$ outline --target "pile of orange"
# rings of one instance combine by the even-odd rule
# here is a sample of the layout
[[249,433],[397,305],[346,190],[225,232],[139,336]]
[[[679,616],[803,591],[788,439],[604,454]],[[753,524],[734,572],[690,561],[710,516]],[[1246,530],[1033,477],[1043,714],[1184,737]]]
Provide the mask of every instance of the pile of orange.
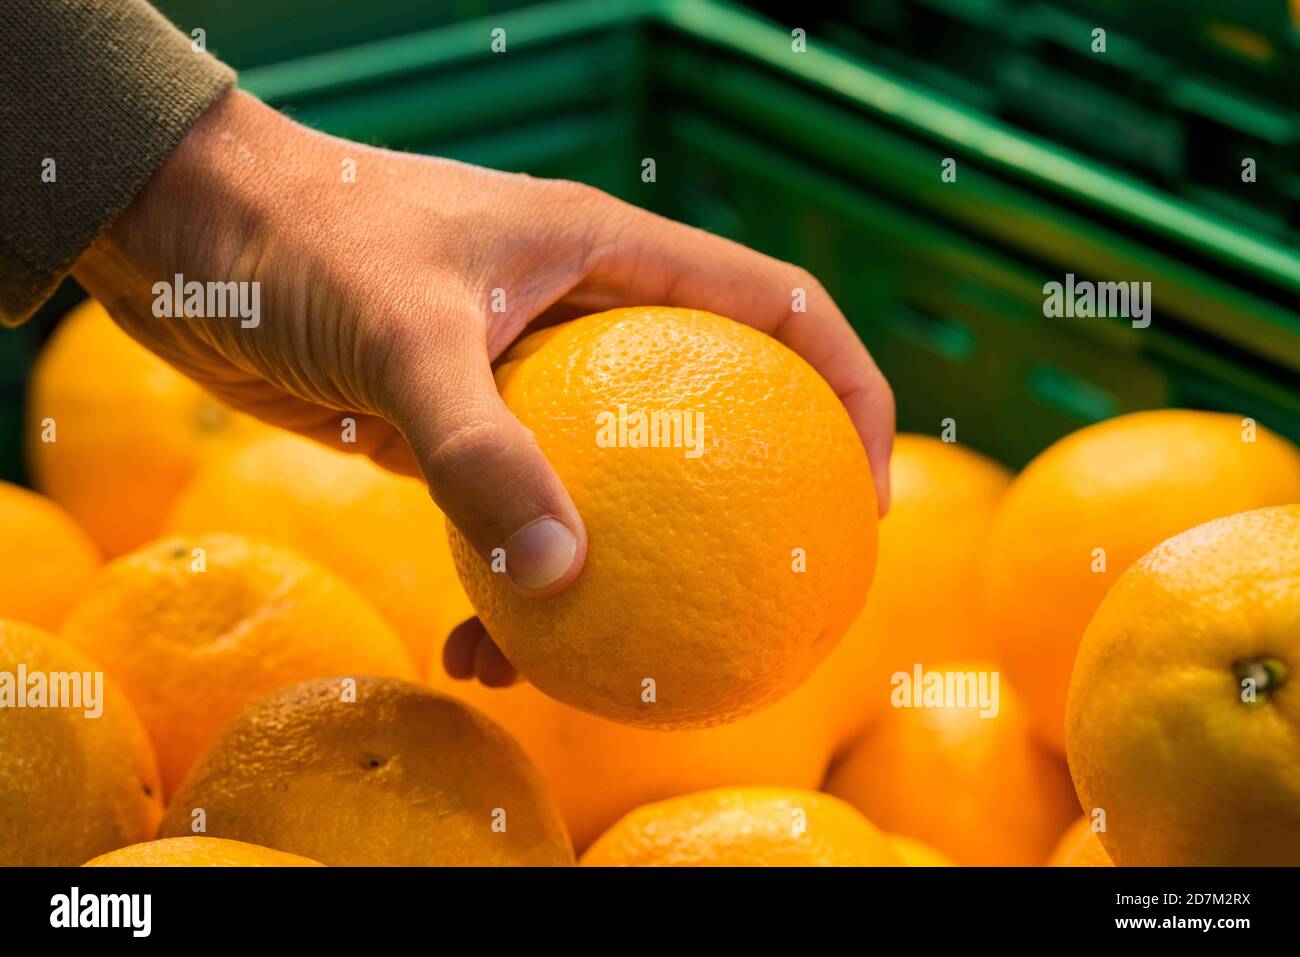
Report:
[[[526,337],[497,366],[498,388],[561,475],[587,525],[587,563],[574,585],[548,598],[525,597],[447,524],[420,483],[233,413],[123,335],[96,303],[69,315],[35,368],[26,414],[32,490],[0,484],[0,811],[19,839],[0,844],[0,864],[91,864],[96,866],[539,865],[1073,866],[1300,863],[1300,767],[1293,746],[1300,700],[1300,450],[1240,416],[1175,410],[1130,414],[1082,429],[1045,450],[1019,473],[938,437],[900,434],[891,460],[892,510],[879,522],[865,452],[837,397],[808,365],[776,341],[716,315],[666,308],[613,310]],[[440,651],[450,628],[477,613],[525,680],[504,690],[451,679]],[[38,697],[17,675],[60,674],[77,701]]]

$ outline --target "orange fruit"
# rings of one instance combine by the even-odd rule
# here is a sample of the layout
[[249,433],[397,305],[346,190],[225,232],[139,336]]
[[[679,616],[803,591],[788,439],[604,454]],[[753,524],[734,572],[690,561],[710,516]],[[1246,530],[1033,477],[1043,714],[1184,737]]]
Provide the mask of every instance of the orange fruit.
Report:
[[295,855],[248,843],[204,836],[192,836],[161,839],[129,846],[98,856],[82,866],[93,867],[320,867],[319,862]]
[[849,805],[825,794],[793,789],[746,787],[716,789],[678,797],[645,806],[626,815],[592,845],[580,860],[584,866],[896,866],[902,863],[885,835]]
[[920,841],[900,835],[887,835],[887,839],[904,866],[914,867],[955,866],[951,858]]
[[483,710],[519,741],[550,787],[578,850],[585,848],[624,814],[649,802],[714,787],[759,784],[811,790],[819,786],[831,757],[831,727],[823,700],[806,684],[772,707],[726,726],[670,732],[630,726],[601,718],[563,704],[522,682],[508,688],[487,688],[475,681],[452,681],[435,658],[430,670],[432,686]]
[[357,677],[352,685],[341,679],[317,679],[276,691],[249,705],[219,734],[169,806],[161,831],[163,836],[188,835],[200,820],[209,834],[262,844],[333,865],[563,865],[572,863],[572,852],[560,815],[537,773],[515,741],[483,714],[445,695],[396,679]]
[[530,430],[567,487],[585,523],[589,541],[585,567],[570,588],[545,598],[523,596],[452,528],[455,564],[475,609],[511,663],[540,690],[575,707],[624,723],[661,728],[701,727],[733,721],[775,702],[802,682],[838,641],[862,607],[870,582],[876,543],[875,495],[865,452],[843,405],[815,370],[774,338],[710,313],[649,306],[614,310],[543,330],[516,344],[496,373],[503,400]]
[[811,681],[826,685],[826,694],[836,715],[836,746],[840,751],[864,732],[872,721],[889,703],[891,673],[938,661],[992,657],[994,638],[980,626],[979,578],[987,534],[999,502],[1011,478],[1006,468],[969,449],[920,434],[898,434],[890,461],[891,509],[880,524],[878,557],[871,592],[863,611]]
[[1098,837],[1115,863],[1122,866],[1240,866],[1300,864],[1300,679],[1300,504],[1260,509],[1211,521],[1171,538],[1143,557],[1120,577],[1096,613],[1081,643],[1070,692],[1067,726],[1070,766],[1084,809],[1105,808],[1108,828]]
[[166,792],[173,793],[191,764],[224,723],[246,703],[266,691],[307,678],[325,675],[368,673],[414,677],[416,672],[402,644],[378,613],[345,582],[295,553],[228,534],[165,540],[110,562],[70,612],[63,627],[64,638],[99,661],[134,701],[156,747]]
[[1066,698],[1078,643],[1102,598],[1127,567],[1166,538],[1212,518],[1259,507],[1300,501],[1300,451],[1283,439],[1261,428],[1254,435],[1239,416],[1182,410],[1164,410],[1127,415],[1091,426],[1064,438],[1041,454],[1015,479],[1000,508],[990,536],[986,570],[987,623],[1000,638],[1000,659],[1027,704],[1039,737],[1064,755]]
[[1047,866],[1060,867],[1080,867],[1113,866],[1113,863],[1093,829],[1091,817],[1084,815],[1071,824],[1062,836],[1048,857]]
[[[848,801],[885,830],[921,840],[966,866],[1039,865],[1079,808],[1064,764],[1034,741],[1025,710],[1011,684],[999,677],[994,695],[995,664],[979,662],[941,662],[925,669],[924,686],[932,675],[964,677],[968,689],[983,676],[990,707],[964,706],[954,698],[922,699],[926,706],[891,707],[831,771],[824,789]],[[908,687],[900,682],[894,691],[903,694]]]
[[0,482],[0,589],[0,616],[53,629],[58,627],[77,594],[93,576],[100,563],[98,551],[87,535],[63,509],[45,497],[8,483]]
[[29,624],[0,620],[0,831],[0,866],[75,866],[98,854],[152,837],[162,816],[162,791],[155,759],[147,734],[120,687],[104,678],[100,666],[42,629]]
[[[163,526],[171,534],[195,534],[213,531],[233,532],[298,550],[336,572],[372,602],[402,637],[416,662],[423,664],[457,624],[473,613],[456,580],[448,545],[445,520],[421,481],[392,475],[362,456],[339,452],[288,433],[275,433],[208,460],[180,494]],[[454,599],[445,600],[449,582],[454,588]]]
[[172,499],[208,453],[271,428],[228,408],[121,331],[97,301],[89,300],[69,312],[42,351],[32,371],[25,417],[28,464],[35,486],[68,510],[108,557],[115,557],[155,537]]

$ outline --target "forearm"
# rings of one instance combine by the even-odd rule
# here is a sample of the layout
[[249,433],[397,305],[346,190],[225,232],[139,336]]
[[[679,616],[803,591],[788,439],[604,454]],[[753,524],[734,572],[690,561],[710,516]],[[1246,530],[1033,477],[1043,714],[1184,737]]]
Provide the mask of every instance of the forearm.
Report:
[[125,209],[198,118],[233,82],[233,72],[203,52],[194,50],[189,40],[142,0],[6,0],[0,7],[0,34],[5,55],[0,60],[0,177],[5,199],[0,205],[0,324],[15,324],[29,317],[94,240]]

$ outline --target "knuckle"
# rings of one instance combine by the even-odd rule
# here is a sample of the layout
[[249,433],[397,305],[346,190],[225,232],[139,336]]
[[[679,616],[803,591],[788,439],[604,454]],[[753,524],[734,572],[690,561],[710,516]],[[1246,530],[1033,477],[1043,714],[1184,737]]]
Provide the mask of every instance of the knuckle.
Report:
[[879,384],[881,403],[886,412],[891,423],[894,420],[896,411],[896,403],[894,390],[890,384],[882,378]]
[[870,400],[870,408],[874,409],[881,421],[893,426],[896,420],[896,404],[894,392],[891,386],[883,376],[878,373],[871,377],[868,396]]
[[571,203],[575,202],[582,203],[597,202],[608,195],[600,190],[587,184],[578,181],[563,179],[557,179],[548,181],[552,194],[558,201]]
[[648,232],[646,220],[639,218],[643,211],[616,202],[600,216],[591,218],[592,226],[587,233],[585,275],[593,275],[607,271],[619,264],[634,262],[637,256],[644,251],[642,243],[637,241],[638,231]]
[[609,250],[628,229],[631,207],[598,188],[579,182],[567,180],[550,180],[551,199],[559,209],[557,220],[567,223],[590,257]]
[[825,289],[815,275],[806,268],[795,264],[789,264],[790,273],[793,283],[811,293],[825,295]]
[[455,428],[439,441],[432,454],[434,465],[441,473],[455,477],[477,476],[491,470],[507,452],[506,443],[499,428],[491,421],[481,420],[470,422]]

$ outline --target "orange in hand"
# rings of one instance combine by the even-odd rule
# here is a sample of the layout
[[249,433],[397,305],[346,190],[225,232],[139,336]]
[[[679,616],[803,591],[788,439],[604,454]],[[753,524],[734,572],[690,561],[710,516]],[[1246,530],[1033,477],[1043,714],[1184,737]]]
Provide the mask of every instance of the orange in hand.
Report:
[[513,665],[539,689],[568,704],[619,722],[658,728],[700,727],[730,722],[774,703],[804,681],[850,626],[866,598],[875,558],[876,496],[866,454],[848,413],[826,381],[792,350],[751,327],[705,312],[657,307],[612,310],[540,331],[516,344],[495,373],[503,400],[535,437],[571,495],[587,527],[587,562],[573,585],[546,598],[524,596],[508,582],[509,550],[503,541],[505,569],[495,569],[452,529],[453,554],[465,588],[486,627]]

